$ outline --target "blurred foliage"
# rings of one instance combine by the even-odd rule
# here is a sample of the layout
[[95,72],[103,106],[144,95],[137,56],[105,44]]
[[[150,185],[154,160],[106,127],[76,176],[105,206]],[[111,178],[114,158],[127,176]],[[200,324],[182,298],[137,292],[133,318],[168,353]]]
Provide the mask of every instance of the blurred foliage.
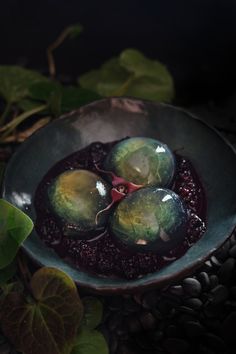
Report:
[[79,77],[79,82],[82,87],[93,90],[102,96],[131,96],[146,99],[166,102],[170,102],[173,98],[174,94],[174,86],[172,77],[164,65],[157,61],[148,59],[140,51],[133,49],[125,49],[118,58],[113,58],[104,63],[100,69],[90,71]]

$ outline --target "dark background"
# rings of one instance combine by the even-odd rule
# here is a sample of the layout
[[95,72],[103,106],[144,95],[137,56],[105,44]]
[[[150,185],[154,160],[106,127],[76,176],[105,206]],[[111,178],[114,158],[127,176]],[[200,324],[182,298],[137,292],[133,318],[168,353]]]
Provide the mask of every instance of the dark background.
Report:
[[76,76],[85,71],[97,67],[105,60],[119,53],[123,48],[132,47],[142,50],[147,56],[158,59],[166,64],[174,77],[179,101],[202,102],[229,96],[234,90],[236,85],[236,0],[172,0],[151,0],[147,1],[135,0],[120,1],[70,0],[49,0],[45,1],[15,0],[0,1],[0,64],[22,64],[28,67],[43,70],[47,68],[45,51],[47,47],[66,26],[79,22],[84,26],[84,31],[79,39],[68,41],[56,52],[56,63],[60,73]]
[[[77,40],[68,40],[55,52],[57,71],[74,79],[85,71],[98,67],[106,60],[128,47],[137,48],[149,57],[158,59],[167,66],[174,78],[177,97],[174,103],[184,106],[215,127],[236,147],[236,0],[126,0],[116,1],[108,0],[0,0],[0,64],[18,64],[47,73],[46,49],[66,26],[80,22],[84,27],[84,32]],[[164,317],[154,324],[155,329],[163,328],[164,336],[162,342],[170,347],[173,354],[179,347],[179,353],[184,351],[197,332],[194,352],[200,354],[235,353],[236,303],[236,240],[233,236],[224,248],[217,251],[216,256],[203,266],[191,281],[186,298],[182,294],[178,295],[177,291],[182,290],[182,285],[177,285],[174,293],[148,292],[135,316],[142,325],[138,330],[135,339],[141,348],[149,343],[153,331],[152,327],[148,330],[153,317],[152,308],[157,309]],[[107,299],[105,309],[115,324],[122,315],[123,307],[128,310],[129,298],[126,305],[124,298]],[[194,312],[187,301],[189,296],[204,305]],[[117,346],[118,330],[114,326],[110,338],[110,346]],[[0,154],[0,161],[9,158],[13,150],[4,147]],[[199,280],[204,287],[204,278],[200,279],[201,271],[205,271],[205,284],[209,281],[208,290],[199,290]],[[120,325],[129,339],[133,337],[127,331],[127,320],[125,316]],[[218,306],[211,306],[209,299],[216,299]],[[189,334],[184,333],[184,325],[188,328]],[[124,350],[123,353],[134,353],[134,351]],[[173,302],[173,293],[177,303]],[[194,318],[189,322],[188,316]],[[158,304],[153,305],[154,299]],[[191,321],[193,326],[189,328]],[[233,346],[232,351],[228,348]]]

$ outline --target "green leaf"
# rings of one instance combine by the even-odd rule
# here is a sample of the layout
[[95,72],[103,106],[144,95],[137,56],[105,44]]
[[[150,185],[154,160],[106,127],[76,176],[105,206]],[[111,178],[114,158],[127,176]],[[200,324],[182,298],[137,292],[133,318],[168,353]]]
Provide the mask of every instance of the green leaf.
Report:
[[0,270],[0,286],[4,285],[4,284],[12,278],[15,274],[17,269],[16,264],[17,263],[13,262],[10,264],[5,268]]
[[164,85],[164,84],[159,82],[157,78],[147,77],[143,76],[143,77],[133,79],[126,91],[126,95],[144,99],[153,100],[153,101],[170,102],[173,97],[173,91],[170,90],[170,86],[168,84]]
[[83,308],[75,285],[73,281],[66,273],[54,268],[42,268],[35,273],[31,280],[30,285],[32,291],[33,299],[27,301],[22,294],[14,292],[8,294],[4,300],[1,312],[1,320],[3,332],[10,340],[14,345],[16,349],[27,354],[69,354],[75,339],[81,319]]
[[29,97],[34,100],[43,102],[47,102],[49,101],[52,94],[58,94],[60,95],[62,91],[62,86],[58,83],[57,82],[48,80],[47,82],[40,82],[33,84],[29,87],[29,91],[28,96]]
[[82,299],[83,304],[84,308],[84,314],[81,325],[82,323],[83,328],[85,327],[88,329],[93,329],[97,327],[100,323],[102,319],[103,313],[103,306],[101,302],[96,298],[95,297],[87,296]]
[[29,111],[37,107],[41,103],[47,103],[48,107],[45,109],[44,114],[49,113],[56,117],[61,114],[61,105],[62,93],[63,87],[59,83],[52,81],[48,81],[46,82],[41,82],[33,84],[29,88],[28,98],[21,100],[18,105],[24,112]]
[[95,330],[90,331],[90,330],[83,329],[79,334],[76,340],[76,343],[71,353],[72,354],[109,354],[108,346],[104,337],[101,333]]
[[118,58],[114,58],[105,63],[99,70],[93,70],[83,75],[79,78],[79,82],[82,87],[92,90],[103,96],[122,96],[124,95],[153,100],[170,102],[174,95],[174,86],[172,77],[164,65],[157,61],[146,58],[142,53],[134,49],[127,49],[122,52]]
[[120,65],[130,72],[135,74],[135,77],[141,77],[145,76],[150,77],[157,77],[162,82],[169,82],[170,78],[172,80],[168,71],[164,65],[157,61],[149,59],[142,54],[142,53],[137,50],[133,49],[125,49],[120,55]]
[[84,105],[94,101],[102,97],[98,95],[98,94],[92,91],[78,87],[67,87],[63,89],[62,94],[61,107],[63,112],[68,112],[72,110],[76,109]]
[[44,82],[48,80],[47,78],[35,71],[30,70],[26,69],[16,66],[0,66],[0,95],[9,103],[16,103],[18,102],[28,95],[29,87],[33,84],[39,82]]
[[[31,99],[29,98],[28,98],[21,100],[18,104],[19,108],[23,111],[25,112],[30,111],[38,107],[39,106],[39,102]],[[46,109],[45,112],[46,114]]]
[[28,237],[31,232],[33,228],[33,223],[31,219],[27,215],[17,208],[6,201],[0,198],[0,269],[1,269],[9,265],[13,260],[16,255],[19,248],[23,241]]
[[53,117],[57,117],[60,116],[61,112],[61,107],[62,93],[61,91],[57,92],[55,91],[51,93],[50,98],[49,96],[48,107],[50,112]]
[[43,102],[48,104],[48,110],[52,116],[57,117],[61,114],[61,106],[62,92],[63,88],[58,82],[52,81],[49,81],[45,82],[40,82],[33,85],[29,88],[29,94],[28,96],[35,102]]
[[145,57],[142,53],[137,50],[133,49],[126,49],[121,53],[120,58],[120,65],[133,74],[135,78],[132,83],[127,90],[126,94],[153,100],[167,101],[171,101],[174,95],[174,86],[172,77],[166,67],[158,61],[149,59]]
[[75,38],[79,36],[83,30],[83,26],[79,24],[76,24],[69,27],[69,34],[70,38]]
[[93,91],[78,87],[73,86],[69,87],[63,87],[58,82],[48,81],[48,82],[36,84],[30,87],[29,92],[30,101],[28,100],[21,101],[21,106],[24,110],[28,108],[36,106],[36,102],[38,103],[39,101],[49,103],[49,109],[54,116],[58,116],[61,112],[68,112],[72,110],[76,109],[83,105],[87,104],[101,98],[98,94]]
[[101,71],[99,70],[92,70],[88,72],[87,72],[79,77],[78,81],[81,86],[82,87],[86,89],[91,90],[95,92],[99,93],[98,90],[97,86],[102,79]]
[[79,78],[79,82],[81,86],[87,89],[92,90],[96,92],[102,96],[108,96],[113,95],[114,92],[129,78],[130,74],[120,66],[119,58],[112,58],[102,65],[101,69],[97,70],[93,70],[83,75]]

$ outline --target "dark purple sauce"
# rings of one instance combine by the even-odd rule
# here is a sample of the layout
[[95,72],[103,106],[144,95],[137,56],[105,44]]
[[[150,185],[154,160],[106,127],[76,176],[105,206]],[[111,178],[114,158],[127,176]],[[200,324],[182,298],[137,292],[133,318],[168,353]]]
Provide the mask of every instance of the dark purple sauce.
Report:
[[[110,150],[117,142],[103,144],[101,143],[93,143],[86,148],[70,155],[53,166],[42,180],[37,189],[35,197],[35,206],[37,217],[35,226],[38,234],[45,244],[49,247],[53,248],[59,256],[75,267],[100,276],[105,276],[133,279],[158,270],[176,259],[181,257],[193,244],[199,240],[205,231],[206,209],[206,205],[205,194],[197,173],[191,163],[183,157],[176,155],[177,166],[175,179],[171,189],[181,196],[185,202],[189,212],[189,217],[185,239],[180,245],[172,250],[163,257],[152,252],[144,253],[133,253],[119,247],[114,243],[108,230],[105,231],[102,237],[89,241],[79,240],[63,235],[63,229],[60,225],[50,209],[47,193],[48,187],[55,177],[67,170],[80,169],[90,170],[99,175],[94,163],[102,163],[102,162]],[[102,175],[104,179],[107,177]]]

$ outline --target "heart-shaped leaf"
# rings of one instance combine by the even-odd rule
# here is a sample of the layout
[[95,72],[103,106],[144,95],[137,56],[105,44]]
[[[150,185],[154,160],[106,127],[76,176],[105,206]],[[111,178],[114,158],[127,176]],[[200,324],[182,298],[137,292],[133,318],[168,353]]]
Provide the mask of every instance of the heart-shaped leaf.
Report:
[[83,329],[79,334],[76,339],[76,343],[71,353],[72,354],[109,354],[108,346],[104,337],[101,333],[95,330],[90,331],[90,330]]
[[159,79],[154,77],[142,76],[144,77],[134,78],[132,81],[126,91],[126,95],[144,99],[152,100],[154,101],[169,102],[173,97],[173,92],[168,83],[165,84],[159,81]]
[[0,269],[4,268],[11,263],[15,256],[20,246],[24,240],[28,237],[31,232],[33,228],[33,223],[31,219],[23,212],[11,204],[4,200],[0,198]]
[[29,96],[32,101],[42,102],[47,103],[48,107],[47,111],[48,111],[55,117],[59,116],[61,113],[61,103],[63,87],[57,82],[48,80],[47,82],[41,82],[33,84],[29,89],[29,91],[28,98]]
[[81,88],[82,87],[65,87],[62,92],[61,107],[63,112],[68,112],[72,110],[76,109],[83,105],[87,104],[100,98],[102,97],[93,91]]
[[101,302],[97,298],[89,296],[87,296],[82,299],[84,310],[84,315],[81,324],[84,328],[91,329],[95,329],[100,323],[102,319],[103,313],[103,306]]
[[121,67],[119,62],[119,58],[112,58],[102,65],[101,69],[97,70],[93,70],[83,75],[79,78],[79,82],[81,86],[87,89],[95,91],[102,96],[108,96],[113,95],[113,93],[122,86],[124,82],[126,82],[130,75],[125,69]]
[[103,96],[121,96],[125,95],[148,99],[168,102],[174,97],[174,86],[172,77],[164,65],[157,61],[146,58],[141,52],[133,49],[127,49],[122,52],[118,58],[114,58],[105,63],[99,70],[93,70],[83,75],[78,79],[82,87],[92,90]]
[[76,109],[83,105],[87,104],[102,97],[93,91],[78,87],[73,86],[69,87],[63,87],[58,83],[54,81],[49,81],[47,82],[43,82],[37,83],[33,85],[29,88],[29,94],[27,99],[22,100],[19,104],[22,109],[26,111],[38,106],[39,102],[48,103],[48,111],[51,111],[52,114],[58,116],[61,112],[68,112],[72,110]]
[[165,101],[171,101],[174,95],[174,87],[173,80],[170,74],[165,66],[158,61],[149,59],[145,57],[142,53],[137,50],[133,49],[126,49],[121,53],[120,58],[120,65],[135,76],[128,88],[126,94],[131,96],[154,100]]
[[61,94],[62,88],[62,87],[58,82],[49,80],[45,82],[38,82],[33,84],[29,87],[29,91],[28,96],[29,97],[32,99],[43,102],[48,102],[50,98],[50,97],[53,93],[57,94]]
[[128,71],[133,74],[137,77],[147,77],[158,78],[160,83],[172,83],[172,78],[169,73],[165,66],[158,61],[150,59],[146,57],[139,51],[135,49],[125,49],[120,55],[120,65]]
[[14,292],[7,295],[3,303],[1,314],[1,320],[3,332],[11,341],[17,349],[25,354],[69,354],[75,339],[82,316],[83,307],[79,297],[77,289],[72,279],[66,273],[54,268],[42,268],[35,273],[31,280],[30,286],[32,290],[33,299],[27,301],[22,294]]
[[37,82],[43,82],[48,81],[48,79],[39,73],[31,70],[26,69],[16,66],[0,66],[0,95],[9,103],[16,103],[18,102],[28,95],[30,86]]
[[48,103],[48,107],[50,112],[53,117],[59,117],[61,113],[61,106],[62,92],[60,91],[58,92],[54,91],[50,96]]

